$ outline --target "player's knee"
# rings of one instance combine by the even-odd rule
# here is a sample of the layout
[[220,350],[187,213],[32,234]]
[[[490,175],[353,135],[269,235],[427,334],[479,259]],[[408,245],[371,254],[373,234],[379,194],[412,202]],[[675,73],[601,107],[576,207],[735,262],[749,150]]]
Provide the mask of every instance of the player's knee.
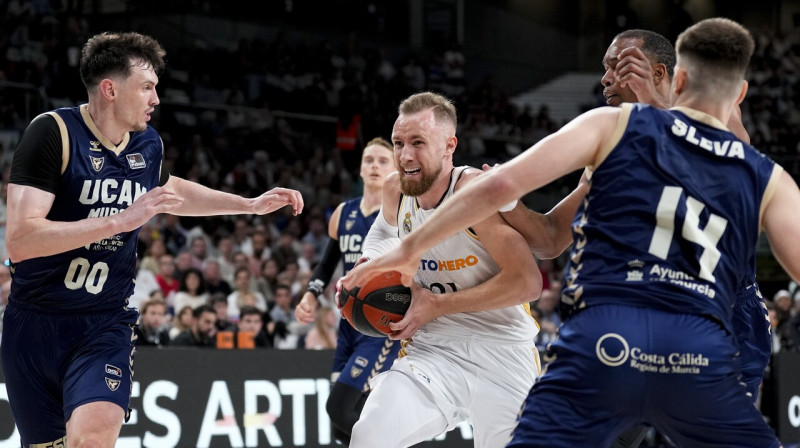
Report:
[[114,439],[110,439],[100,434],[94,433],[88,433],[84,434],[70,434],[66,446],[69,448],[112,448],[116,445]]

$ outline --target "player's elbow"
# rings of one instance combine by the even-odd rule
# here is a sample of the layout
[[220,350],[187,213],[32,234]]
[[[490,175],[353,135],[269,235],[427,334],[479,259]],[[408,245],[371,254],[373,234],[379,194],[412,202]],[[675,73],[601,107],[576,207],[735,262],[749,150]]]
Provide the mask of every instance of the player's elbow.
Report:
[[543,285],[541,275],[538,268],[534,268],[533,272],[520,273],[517,276],[518,280],[517,284],[518,290],[518,296],[525,302],[536,300],[540,297]]

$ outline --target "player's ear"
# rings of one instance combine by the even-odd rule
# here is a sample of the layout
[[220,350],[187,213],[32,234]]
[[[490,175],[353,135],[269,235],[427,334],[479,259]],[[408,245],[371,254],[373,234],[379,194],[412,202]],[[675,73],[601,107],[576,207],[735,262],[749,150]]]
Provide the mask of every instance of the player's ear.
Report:
[[673,92],[676,96],[680,94],[686,89],[687,77],[687,70],[684,69],[676,65],[674,72],[673,85]]
[[446,144],[446,153],[451,154],[453,154],[457,145],[457,137],[453,135],[453,136],[449,137]]
[[101,81],[98,87],[99,94],[108,99],[112,99],[116,95],[116,91],[115,87],[114,82],[107,78]]
[[748,90],[749,83],[748,85],[748,83],[745,79],[742,83],[740,92],[735,104],[741,104],[741,103],[744,99]]
[[652,68],[652,72],[654,83],[657,86],[666,79],[667,75],[667,70],[666,65],[662,63],[653,64]]

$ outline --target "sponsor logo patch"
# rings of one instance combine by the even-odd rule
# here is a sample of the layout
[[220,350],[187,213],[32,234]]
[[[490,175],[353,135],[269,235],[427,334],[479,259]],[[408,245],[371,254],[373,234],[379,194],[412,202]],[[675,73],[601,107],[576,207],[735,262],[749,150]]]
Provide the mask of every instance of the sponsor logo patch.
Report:
[[105,371],[107,374],[114,375],[118,377],[122,377],[122,373],[121,369],[117,367],[112,365],[106,364],[105,367]]
[[126,156],[128,162],[131,169],[142,169],[146,167],[146,163],[141,153],[136,153],[134,154],[130,154]]

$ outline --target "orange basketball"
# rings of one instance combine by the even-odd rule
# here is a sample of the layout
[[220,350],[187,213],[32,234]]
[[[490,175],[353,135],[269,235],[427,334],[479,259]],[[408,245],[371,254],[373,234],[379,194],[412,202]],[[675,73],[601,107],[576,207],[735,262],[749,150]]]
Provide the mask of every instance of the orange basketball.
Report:
[[390,271],[378,275],[372,278],[362,287],[355,287],[350,290],[342,289],[340,296],[341,313],[355,329],[364,334],[376,337],[384,337],[390,332],[389,323],[396,322],[402,319],[411,303],[411,289],[401,284],[401,274],[396,271]]

